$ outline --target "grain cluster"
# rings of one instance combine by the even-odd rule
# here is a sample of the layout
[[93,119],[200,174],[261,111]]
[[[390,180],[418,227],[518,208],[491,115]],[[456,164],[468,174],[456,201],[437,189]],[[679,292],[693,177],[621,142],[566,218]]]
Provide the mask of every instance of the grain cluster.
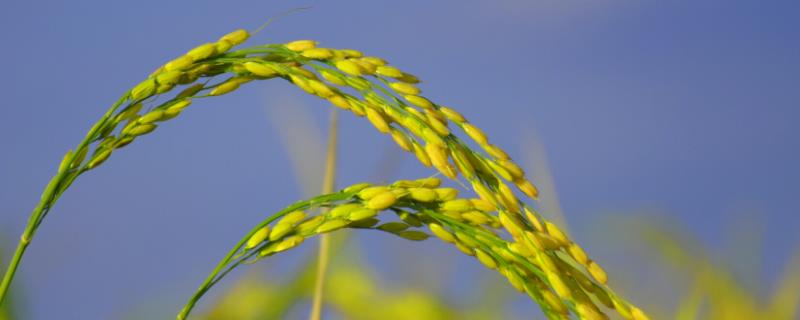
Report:
[[[517,163],[500,147],[492,143],[484,131],[453,108],[438,103],[422,94],[419,78],[379,57],[369,56],[357,50],[320,47],[316,41],[300,40],[284,44],[267,44],[232,50],[251,36],[246,30],[236,30],[213,42],[203,44],[163,65],[121,97],[91,129],[85,139],[64,157],[55,176],[47,187],[21,240],[23,252],[51,207],[78,176],[102,165],[116,152],[178,117],[194,102],[202,99],[229,94],[248,83],[273,79],[285,80],[302,90],[370,122],[379,133],[388,135],[400,148],[414,155],[423,166],[432,167],[442,175],[470,187],[475,198],[459,197],[457,189],[440,187],[436,178],[397,182],[383,186],[364,184],[349,187],[339,192],[299,202],[272,216],[251,231],[217,267],[179,315],[183,319],[199,298],[235,266],[267,257],[300,245],[309,237],[345,228],[378,230],[411,240],[426,240],[431,233],[504,276],[514,288],[529,295],[550,319],[565,319],[574,314],[583,319],[605,319],[609,309],[628,319],[647,319],[641,311],[618,296],[608,287],[606,272],[556,225],[543,218],[531,204],[537,198],[538,190]],[[323,207],[332,209],[323,214],[310,215],[308,210]],[[392,212],[399,220],[385,221],[383,212]]]

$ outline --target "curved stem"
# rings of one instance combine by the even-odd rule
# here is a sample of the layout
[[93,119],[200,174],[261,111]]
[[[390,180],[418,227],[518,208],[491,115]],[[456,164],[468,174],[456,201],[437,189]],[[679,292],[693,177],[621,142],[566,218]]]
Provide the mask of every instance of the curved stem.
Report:
[[[274,221],[293,211],[305,209],[330,202],[343,200],[352,197],[353,193],[348,193],[340,192],[319,196],[308,200],[295,203],[285,208],[266,219],[250,230],[228,253],[217,265],[189,300],[177,316],[178,320],[185,320],[201,297],[225,274],[251,255],[245,255],[241,258],[232,266],[226,269],[226,267],[255,232]],[[260,251],[257,247],[252,252]]]
[[[325,277],[330,258],[330,242],[331,244],[330,234],[323,234],[320,238],[320,243],[317,268],[312,307],[311,313],[309,319],[312,320],[320,320],[321,316],[323,295]],[[338,129],[338,113],[334,108],[331,112],[328,141],[325,169],[325,173],[322,190],[322,194],[327,194],[333,191],[335,183],[336,154]]]
[[[221,260],[212,272],[201,285],[199,288],[180,312],[177,317],[178,320],[186,319],[198,300],[216,283],[217,276],[225,267],[239,250],[254,233],[260,228],[281,216],[283,212],[290,212],[285,210],[269,218],[260,224],[239,241],[235,247],[229,251],[227,255]],[[228,272],[226,271],[221,274],[225,274]]]
[[16,270],[25,251],[29,242],[20,241],[16,249],[13,257],[9,264],[9,266],[2,281],[2,284],[0,284],[0,305],[2,305],[3,300],[14,277]]
[[[65,169],[60,171],[51,179],[41,197],[39,202],[31,214],[25,229],[20,239],[11,261],[5,272],[0,288],[0,305],[2,305],[22,258],[36,231],[49,210],[55,203],[58,197],[67,185],[71,183],[68,173],[70,173],[69,166]],[[80,150],[88,148],[94,137],[105,124],[118,107],[128,99],[129,95],[126,93],[115,102],[103,116],[91,129],[72,154],[66,161],[71,164]],[[78,175],[84,172],[84,170],[79,170],[73,174]],[[66,185],[63,181],[67,181]]]

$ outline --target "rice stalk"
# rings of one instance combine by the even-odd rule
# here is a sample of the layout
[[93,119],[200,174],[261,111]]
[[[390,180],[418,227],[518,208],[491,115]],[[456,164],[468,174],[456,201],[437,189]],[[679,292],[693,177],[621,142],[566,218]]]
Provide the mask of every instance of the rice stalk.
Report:
[[[316,280],[311,313],[309,318],[312,320],[319,320],[321,317],[323,293],[326,271],[330,260],[331,242],[330,235],[324,233],[320,238],[320,245],[317,265]],[[338,129],[338,115],[337,110],[331,110],[328,138],[326,159],[325,164],[325,173],[323,181],[322,193],[324,194],[333,192],[335,184],[336,156],[337,151]]]
[[[248,82],[280,78],[357,116],[367,118],[379,132],[390,135],[400,148],[415,155],[423,165],[434,168],[450,179],[467,182],[478,196],[482,207],[459,215],[461,220],[442,214],[470,206],[465,199],[449,203],[456,193],[454,189],[436,189],[435,198],[428,186],[412,184],[407,192],[421,202],[434,199],[447,207],[424,210],[424,216],[439,222],[431,224],[431,231],[446,240],[460,245],[456,230],[469,235],[469,225],[490,225],[504,228],[513,239],[506,242],[493,233],[484,234],[490,243],[508,245],[517,257],[522,257],[529,274],[498,263],[498,254],[493,247],[471,247],[461,244],[459,248],[472,253],[485,265],[498,267],[519,288],[529,293],[550,318],[564,318],[570,312],[587,319],[606,318],[595,301],[605,304],[629,320],[646,318],[639,310],[620,299],[606,286],[607,277],[602,268],[554,224],[546,220],[523,199],[536,200],[539,191],[525,176],[525,172],[499,147],[491,143],[483,131],[454,109],[442,106],[421,95],[418,78],[377,57],[366,56],[358,50],[321,48],[314,41],[302,40],[284,44],[258,45],[234,51],[230,50],[250,37],[246,30],[237,30],[212,43],[206,43],[167,63],[119,98],[92,128],[75,149],[67,152],[31,216],[0,287],[1,302],[25,251],[43,220],[60,197],[79,176],[102,165],[115,152],[177,117],[195,100],[229,94]],[[198,292],[199,298],[210,286],[237,252],[232,251]],[[340,201],[353,194],[342,192],[314,198],[314,202]],[[353,220],[329,220],[321,232],[352,225]],[[483,151],[473,150],[454,133],[456,126]],[[271,249],[285,249],[299,243],[305,237],[294,237]],[[379,203],[389,203],[390,195],[381,192],[382,198],[366,206],[378,211]],[[157,102],[155,98],[173,93],[179,86],[182,90],[164,102]],[[423,237],[419,232],[400,233],[410,238]],[[406,188],[410,182],[402,180],[396,187]],[[301,202],[291,207],[308,207],[308,202]],[[292,229],[283,224],[284,232]]]
[[[226,275],[241,264],[249,264],[298,246],[311,237],[345,228],[378,230],[410,240],[419,241],[426,240],[431,235],[421,230],[426,226],[430,233],[444,241],[452,244],[466,254],[473,256],[487,268],[496,270],[508,280],[512,286],[521,292],[525,292],[541,305],[544,312],[549,318],[558,319],[567,317],[567,311],[571,310],[582,317],[591,312],[580,308],[597,308],[589,298],[590,294],[610,307],[618,305],[635,309],[613,293],[594,281],[586,274],[557,259],[561,270],[568,271],[571,277],[563,284],[584,297],[573,300],[578,302],[562,302],[544,284],[550,280],[547,270],[537,263],[531,252],[502,237],[502,226],[493,213],[496,209],[482,199],[458,198],[458,192],[453,189],[439,187],[441,182],[434,177],[412,181],[402,180],[386,186],[359,184],[344,189],[336,193],[321,196],[294,204],[266,219],[252,229],[222,261],[192,297],[177,318],[185,319],[201,297]],[[305,212],[318,208],[330,208],[329,212],[308,216]],[[392,212],[401,221],[387,221],[386,212]],[[478,215],[485,217],[483,221],[471,218]],[[602,318],[600,310],[591,309]]]
[[[306,196],[317,194],[319,185],[323,185],[321,177],[326,168],[318,168],[320,159],[326,158],[319,150],[324,150],[321,136],[314,129],[313,122],[309,114],[304,113],[303,109],[289,101],[283,101],[286,107],[278,109],[270,109],[270,122],[278,128],[277,132],[281,137],[294,167],[294,172]],[[252,308],[262,312],[257,318],[272,319],[282,319],[292,305],[307,295],[313,299],[313,287],[318,282],[316,277],[317,265],[311,261],[301,264],[304,268],[282,284],[273,284],[280,287],[280,294],[272,291],[253,293],[257,295],[270,294],[269,298],[263,298],[259,301],[270,301],[269,305],[262,305]],[[235,296],[241,292],[228,291],[217,306],[212,307],[212,314],[221,319],[233,317],[240,318],[226,312],[241,312],[232,309],[247,308],[234,302],[240,300]],[[397,162],[396,155],[390,152],[385,152],[381,160],[375,165],[374,176],[371,180],[384,181]],[[333,283],[325,285],[323,292],[334,292],[338,293],[325,299],[323,306],[332,306],[340,310],[343,305],[341,291]],[[331,239],[328,253],[329,257],[337,257],[348,237],[344,232]],[[334,282],[337,273],[342,271],[329,268],[326,283]],[[328,139],[338,135],[329,131]],[[364,298],[353,297],[354,301],[364,301]],[[377,301],[381,300],[373,296],[372,300]]]

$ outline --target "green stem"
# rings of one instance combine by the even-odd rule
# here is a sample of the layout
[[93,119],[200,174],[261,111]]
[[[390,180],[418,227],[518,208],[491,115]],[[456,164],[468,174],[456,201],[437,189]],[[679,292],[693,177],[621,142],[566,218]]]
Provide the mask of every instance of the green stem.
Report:
[[[217,265],[213,271],[205,280],[176,317],[177,320],[185,320],[201,297],[224,275],[249,256],[249,254],[240,259],[232,266],[223,272],[225,268],[255,232],[274,221],[293,211],[305,209],[335,201],[340,201],[352,197],[354,193],[346,193],[340,192],[319,196],[308,200],[295,203],[290,206],[285,208],[266,219],[250,230],[228,253]],[[256,247],[253,252],[260,251]]]
[[1,306],[9,287],[14,277],[15,273],[20,261],[22,256],[27,248],[28,243],[20,241],[17,246],[16,250],[2,281],[2,283],[0,286],[0,304]]
[[[37,230],[50,208],[54,205],[57,200],[56,196],[61,194],[66,186],[63,182],[68,179],[69,166],[56,174],[50,181],[41,197],[39,202],[29,217],[25,230],[22,235],[0,285],[0,306],[3,303],[25,251],[32,240]],[[127,93],[120,98],[115,103],[93,127],[68,159],[68,163],[72,163],[79,151],[86,147],[91,143],[97,133],[105,124],[118,107],[128,99],[129,94]],[[86,170],[80,170],[74,174],[80,174]]]
[[28,223],[19,241],[13,257],[4,275],[0,289],[0,304],[1,306],[7,294],[9,288],[15,276],[16,272],[21,260],[37,229],[45,212],[45,208],[49,208],[53,204],[51,200],[58,186],[65,176],[66,170],[64,170],[51,179],[34,211],[30,215]]

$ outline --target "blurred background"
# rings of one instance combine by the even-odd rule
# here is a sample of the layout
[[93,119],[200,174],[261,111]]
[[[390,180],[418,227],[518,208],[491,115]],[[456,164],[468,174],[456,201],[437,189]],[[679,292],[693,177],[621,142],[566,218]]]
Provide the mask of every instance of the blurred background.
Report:
[[[439,1],[140,1],[130,2],[92,1],[4,1],[0,13],[1,60],[5,71],[0,83],[0,256],[8,258],[40,194],[66,150],[73,148],[113,101],[157,67],[198,44],[211,41],[236,28],[254,29],[269,18],[296,7],[314,7],[282,18],[251,39],[249,45],[315,38],[324,46],[360,49],[420,76],[426,96],[461,111],[524,165],[541,188],[543,214],[566,225],[571,235],[610,272],[610,284],[657,319],[701,314],[710,317],[727,302],[753,312],[780,309],[791,319],[799,290],[796,258],[800,242],[798,211],[800,84],[800,4],[794,1],[575,1],[553,0]],[[14,286],[13,313],[20,319],[150,319],[171,318],[229,248],[263,217],[319,190],[329,105],[279,80],[250,85],[230,95],[197,103],[184,115],[116,155],[102,168],[85,175],[67,192],[49,216],[26,255]],[[538,307],[473,260],[437,241],[417,243],[368,232],[347,235],[334,259],[329,296],[328,318],[359,318],[352,301],[385,305],[381,311],[399,314],[387,301],[400,302],[418,318],[466,318],[465,309],[511,319],[539,317]],[[433,174],[356,116],[342,114],[338,185],[422,177]],[[264,315],[225,315],[223,310],[250,301],[251,311],[277,300],[308,260],[316,256],[316,240],[288,254],[239,270],[201,301],[199,317],[256,318]],[[282,316],[293,319],[307,318],[307,304],[301,301]],[[226,302],[231,295],[251,298]]]

